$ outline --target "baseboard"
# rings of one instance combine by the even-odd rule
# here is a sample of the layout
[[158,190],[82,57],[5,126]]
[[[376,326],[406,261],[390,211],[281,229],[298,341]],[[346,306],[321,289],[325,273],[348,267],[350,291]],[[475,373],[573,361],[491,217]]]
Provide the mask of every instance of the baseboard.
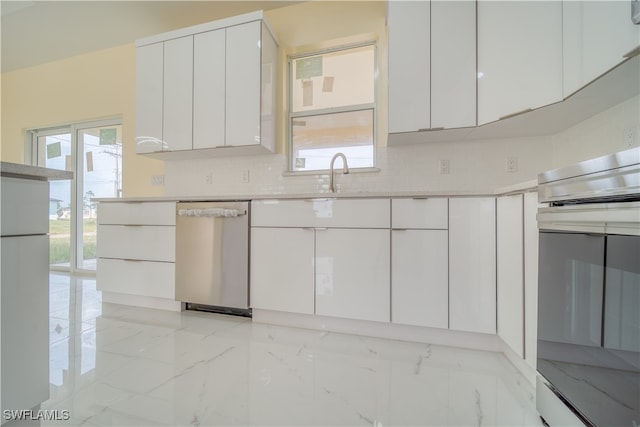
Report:
[[117,304],[140,307],[149,308],[179,312],[182,311],[182,303],[178,301],[165,299],[161,298],[144,296],[125,294],[113,292],[102,291],[102,302]]
[[283,326],[296,327],[349,334],[354,334],[373,337],[423,343],[495,352],[503,352],[503,344],[497,335],[449,330],[445,329],[422,327],[370,321],[347,319],[323,316],[280,312],[253,308],[253,322],[266,323]]
[[584,427],[585,425],[573,412],[550,388],[542,376],[538,374],[536,378],[536,407],[541,416],[549,426],[573,426]]

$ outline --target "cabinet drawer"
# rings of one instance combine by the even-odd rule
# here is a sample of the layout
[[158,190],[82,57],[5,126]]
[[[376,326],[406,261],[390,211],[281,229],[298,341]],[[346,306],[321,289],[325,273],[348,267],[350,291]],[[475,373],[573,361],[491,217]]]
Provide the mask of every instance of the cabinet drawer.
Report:
[[392,228],[429,229],[448,229],[448,199],[444,198],[437,198],[417,199],[392,199]]
[[175,262],[175,226],[134,226],[112,225],[99,225],[98,230],[98,244],[97,248],[98,256],[102,258],[110,258],[153,261]]
[[388,228],[390,224],[390,199],[306,199],[304,200],[264,200],[252,202],[252,217],[251,222],[252,226],[281,227],[329,227],[341,228],[345,227],[352,228]]
[[151,297],[167,298],[173,300],[175,295],[175,263],[136,261],[114,259],[98,259],[96,277],[98,290]]
[[98,204],[98,224],[144,225],[176,225],[176,213],[175,202],[150,202],[140,203],[122,202],[108,203],[103,202]]
[[49,205],[49,183],[45,181],[22,179],[7,177],[2,177],[0,181],[1,189],[1,201],[2,213],[1,230],[2,236],[9,236],[39,234],[47,234],[49,229],[48,219]]

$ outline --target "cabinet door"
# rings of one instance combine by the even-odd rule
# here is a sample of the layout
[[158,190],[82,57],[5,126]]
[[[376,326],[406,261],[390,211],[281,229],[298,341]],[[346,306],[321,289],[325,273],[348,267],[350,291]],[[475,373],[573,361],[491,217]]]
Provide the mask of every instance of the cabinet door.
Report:
[[510,196],[501,197],[497,199],[497,247],[497,328],[498,334],[520,357],[524,357],[524,289],[523,276],[524,272],[523,259],[524,255],[523,238],[523,196],[519,194]]
[[0,227],[2,236],[14,236],[34,234],[47,234],[49,230],[49,221],[48,217],[49,207],[49,182],[45,181],[15,178],[5,176],[0,178],[0,196],[1,218]]
[[431,1],[431,128],[451,128],[476,126],[476,118],[476,1]]
[[355,319],[390,322],[390,230],[352,229],[334,229],[320,230],[316,230],[316,314]]
[[176,226],[135,226],[113,225],[98,225],[98,244],[97,248],[98,256],[103,258],[171,262],[175,262],[176,234]]
[[164,49],[164,80],[163,123],[163,135],[166,151],[192,150],[192,137],[193,121],[192,117],[193,97],[193,36],[166,41]]
[[239,146],[260,144],[260,126],[261,68],[260,51],[261,21],[256,21],[227,28],[226,33],[226,145]]
[[449,302],[450,328],[456,330],[496,334],[496,257],[495,198],[452,198],[449,204],[450,219],[449,226],[449,280],[450,298]]
[[478,124],[484,124],[521,111],[536,108],[560,101],[562,97],[562,4],[558,1],[481,1],[477,3],[478,27]]
[[97,288],[102,291],[113,292],[150,297],[165,298],[175,300],[175,263],[169,262],[155,262],[131,260],[99,258],[97,262],[96,279]]
[[422,198],[402,199],[398,199],[392,199],[392,228],[399,228],[422,229],[448,229],[448,198]]
[[251,228],[250,293],[250,304],[252,308],[310,314],[314,314],[314,230],[297,228]]
[[442,328],[448,328],[448,232],[444,230],[393,230],[392,235],[392,301],[391,318],[393,323]]
[[225,48],[226,40],[225,29],[212,31],[194,35],[194,71],[193,144],[193,149],[211,148],[223,146],[225,142]]
[[158,43],[150,45],[142,46],[136,49],[136,153],[149,153],[163,150],[162,136],[163,120],[163,67],[164,43]]
[[538,208],[542,206],[538,202],[538,192],[530,192],[524,194],[524,289],[525,294],[524,299],[525,303],[524,307],[525,351],[524,358],[535,370],[537,355],[537,321],[538,299],[538,244],[539,236],[537,221],[536,217]]
[[389,133],[410,132],[431,127],[430,113],[430,1],[409,2],[405,1],[389,1],[388,6],[388,17],[389,95]]
[[48,236],[44,235],[1,238],[1,263],[2,303],[1,313],[2,357],[1,375],[2,385],[2,410],[12,409],[33,408],[49,398],[49,364],[48,315],[49,311],[48,250]]
[[623,55],[640,45],[640,25],[634,25],[630,18],[631,14],[629,1],[563,1],[563,51],[564,73],[564,97],[568,96],[623,61]]
[[139,203],[133,202],[102,202],[98,204],[98,225],[161,225],[176,226],[176,202],[143,202]]

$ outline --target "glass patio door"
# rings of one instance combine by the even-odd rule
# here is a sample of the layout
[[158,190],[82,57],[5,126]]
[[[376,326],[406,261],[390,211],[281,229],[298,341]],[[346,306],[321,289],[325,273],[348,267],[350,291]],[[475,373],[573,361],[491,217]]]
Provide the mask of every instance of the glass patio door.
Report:
[[74,179],[70,181],[51,181],[50,186],[50,266],[51,270],[82,271],[96,271],[96,248],[97,220],[96,203],[91,199],[101,197],[121,197],[122,145],[122,127],[120,119],[105,121],[76,124],[61,128],[30,131],[34,163],[48,168],[67,170],[74,172]]

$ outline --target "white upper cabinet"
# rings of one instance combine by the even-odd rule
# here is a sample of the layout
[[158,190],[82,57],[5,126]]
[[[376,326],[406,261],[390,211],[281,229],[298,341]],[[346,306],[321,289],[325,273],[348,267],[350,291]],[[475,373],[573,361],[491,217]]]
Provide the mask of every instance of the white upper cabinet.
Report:
[[163,68],[164,46],[163,42],[137,47],[136,54],[136,153],[145,153],[162,151],[163,105]]
[[[137,141],[137,153],[165,159],[178,159],[197,158],[204,155],[256,154],[275,151],[275,69],[277,57],[277,44],[260,11],[247,14],[170,32],[137,41],[137,110],[138,114]],[[226,147],[223,151],[214,148]]]
[[430,128],[430,1],[424,1],[409,2],[403,1],[389,1],[388,7],[387,25],[388,23],[389,87],[389,133],[411,132]]
[[455,128],[476,126],[476,1],[431,1],[431,128]]
[[192,148],[193,75],[193,37],[189,36],[167,41],[164,45],[163,127],[163,140],[166,145],[165,150],[170,151],[187,150]]
[[226,53],[226,110],[227,114],[226,123],[226,145],[237,146],[260,144],[260,84],[260,52],[261,26],[259,21],[227,28]]
[[199,34],[194,36],[194,87],[193,91],[194,103],[193,130],[193,149],[221,147],[225,144],[225,84],[226,68],[225,59],[226,29],[220,29]]
[[595,79],[624,60],[624,55],[640,45],[640,25],[634,25],[631,19],[631,8],[630,1],[623,1],[614,0],[610,1],[562,1],[564,64],[564,97],[568,96]]
[[479,1],[477,5],[478,39],[478,125],[492,122],[508,116],[557,102],[563,100],[562,81],[562,3],[558,1]]
[[420,1],[414,2],[394,1],[388,3],[389,71],[389,133],[413,132],[430,129],[467,127],[476,125],[476,3],[472,1]]

